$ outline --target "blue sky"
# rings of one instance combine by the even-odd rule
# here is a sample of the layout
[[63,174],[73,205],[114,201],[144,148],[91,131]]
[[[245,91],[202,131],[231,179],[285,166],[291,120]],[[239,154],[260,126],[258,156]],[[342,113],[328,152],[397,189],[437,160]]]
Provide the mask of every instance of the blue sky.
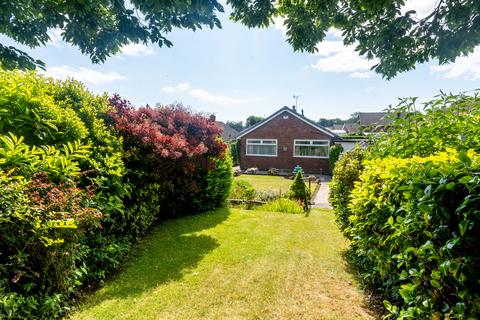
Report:
[[[221,17],[223,29],[191,31],[187,30],[176,30],[167,36],[175,45],[171,48],[160,48],[152,46],[130,45],[120,55],[110,58],[102,65],[95,65],[77,49],[62,42],[57,31],[51,33],[52,42],[45,47],[26,51],[47,63],[47,74],[59,78],[72,76],[82,81],[94,92],[118,93],[138,106],[159,102],[164,104],[180,101],[196,110],[216,114],[219,120],[243,120],[250,115],[268,116],[282,106],[294,104],[293,94],[299,95],[299,108],[304,109],[306,116],[312,119],[325,118],[345,118],[357,111],[379,111],[398,101],[398,97],[416,96],[423,100],[431,98],[441,90],[449,92],[458,92],[480,88],[480,49],[450,65],[439,67],[434,63],[417,66],[416,70],[402,74],[389,81],[385,81],[379,76],[368,71],[373,62],[361,58],[350,48],[344,48],[337,32],[330,32],[326,43],[319,44],[319,54],[295,53],[285,41],[284,32],[280,21],[268,29],[249,29],[240,24],[229,21],[225,13]],[[13,43],[3,38],[1,42]]]

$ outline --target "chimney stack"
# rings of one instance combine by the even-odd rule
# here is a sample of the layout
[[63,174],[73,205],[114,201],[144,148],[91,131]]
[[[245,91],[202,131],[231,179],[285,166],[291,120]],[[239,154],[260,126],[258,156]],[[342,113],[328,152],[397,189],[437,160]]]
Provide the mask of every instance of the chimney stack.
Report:
[[296,113],[297,112],[296,107],[294,104],[292,107],[292,110]]
[[301,112],[302,116],[304,116],[304,111],[302,107]]

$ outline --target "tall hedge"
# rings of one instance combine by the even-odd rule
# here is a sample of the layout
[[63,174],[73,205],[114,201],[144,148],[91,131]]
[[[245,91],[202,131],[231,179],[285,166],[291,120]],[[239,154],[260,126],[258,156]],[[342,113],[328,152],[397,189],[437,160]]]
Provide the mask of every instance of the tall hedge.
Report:
[[[129,179],[134,186],[134,195],[128,205],[127,212],[140,211],[145,213],[141,218],[145,226],[160,218],[187,215],[209,210],[221,205],[228,195],[232,178],[232,162],[225,143],[220,138],[220,128],[208,117],[201,114],[194,113],[180,105],[151,108],[147,106],[135,109],[128,101],[114,95],[110,100],[113,110],[110,115],[114,126],[124,140],[124,160],[129,170]],[[156,190],[152,198],[150,190]],[[132,222],[126,224],[132,227]]]
[[460,152],[450,149],[446,152],[424,158],[416,157],[406,159],[390,158],[367,161],[363,172],[352,193],[352,200],[349,205],[351,226],[345,230],[352,241],[350,255],[361,269],[362,278],[380,289],[386,299],[385,304],[391,315],[403,319],[478,319],[480,315],[480,203],[480,155],[472,151]]
[[10,72],[0,71],[0,177],[2,181],[2,190],[12,190],[12,194],[4,191],[0,196],[0,232],[3,236],[0,240],[0,291],[5,299],[0,299],[0,318],[57,318],[66,311],[66,303],[82,285],[102,281],[107,272],[118,265],[120,256],[128,249],[130,243],[129,236],[119,232],[116,222],[124,210],[123,201],[129,194],[131,187],[124,180],[125,169],[122,158],[122,140],[109,127],[103,118],[110,107],[106,96],[93,95],[80,83],[73,81],[56,81],[31,72]]
[[348,151],[341,155],[334,168],[332,180],[330,183],[330,188],[329,201],[335,211],[336,220],[337,224],[343,232],[350,224],[348,217],[349,217],[351,213],[348,207],[348,203],[350,202],[351,194],[355,183],[358,179],[363,169],[363,160],[365,156],[365,153],[359,145],[356,145],[354,149]]
[[143,108],[137,110],[125,103],[115,104],[104,95],[91,94],[81,83],[72,80],[56,81],[31,72],[0,72],[0,190],[0,299],[0,319],[52,319],[64,317],[70,302],[83,287],[100,284],[112,269],[117,267],[133,241],[145,233],[158,219],[201,212],[221,206],[229,192],[232,179],[232,163],[215,123],[203,115],[193,113],[183,107]]

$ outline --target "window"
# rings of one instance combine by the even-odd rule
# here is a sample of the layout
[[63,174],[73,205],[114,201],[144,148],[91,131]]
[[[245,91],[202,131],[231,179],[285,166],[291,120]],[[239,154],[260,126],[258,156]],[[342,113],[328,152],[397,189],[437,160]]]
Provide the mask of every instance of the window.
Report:
[[294,139],[294,157],[320,158],[329,158],[329,140],[300,140]]
[[247,139],[247,144],[246,155],[261,156],[277,156],[277,140],[275,139]]

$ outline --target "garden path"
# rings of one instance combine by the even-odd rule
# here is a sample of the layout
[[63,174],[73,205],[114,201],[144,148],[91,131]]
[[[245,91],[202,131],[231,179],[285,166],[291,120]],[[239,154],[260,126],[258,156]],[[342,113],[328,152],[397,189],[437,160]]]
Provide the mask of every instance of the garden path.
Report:
[[322,181],[319,189],[316,195],[315,196],[313,203],[313,208],[326,208],[330,209],[331,207],[328,200],[329,194],[329,186],[328,182],[324,182]]

